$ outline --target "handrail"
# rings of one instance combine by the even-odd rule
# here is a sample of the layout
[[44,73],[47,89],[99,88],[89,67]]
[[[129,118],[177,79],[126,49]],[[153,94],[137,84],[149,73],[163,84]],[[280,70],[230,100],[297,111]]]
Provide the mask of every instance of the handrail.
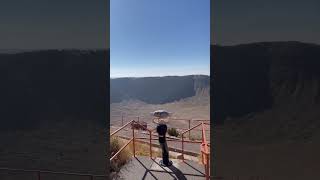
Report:
[[[138,118],[149,118],[152,116],[143,116],[139,115],[141,116],[127,115],[129,116],[123,115],[110,115],[110,117],[117,117],[121,118],[122,117],[126,117],[131,119]],[[210,119],[196,119],[190,118],[192,119],[188,118],[175,118],[169,117],[171,121],[172,120],[184,120],[199,121],[210,121]]]
[[132,138],[127,142],[129,143],[126,143],[123,147],[119,148],[121,149],[117,151],[110,159],[111,162],[121,151],[131,143],[132,140],[133,142],[133,138]]
[[[131,121],[127,123],[120,128],[115,131],[109,135],[112,136],[118,132],[123,129],[130,124],[132,125],[134,123],[138,123],[134,125],[136,125],[141,127],[148,131],[150,135],[150,156],[152,159],[152,143],[151,145],[152,137],[151,139],[152,131],[154,130],[151,130],[147,128],[146,128],[140,124],[135,121],[136,120],[131,120]],[[127,143],[123,146],[114,154],[112,158],[110,158],[110,162],[111,161],[119,154],[120,154],[121,151],[131,143],[132,140],[133,144],[133,154],[135,157],[135,138],[136,140],[134,133],[134,127],[132,127],[133,134],[131,135],[133,136],[129,141],[128,143]]]
[[[202,152],[208,154],[208,147],[206,137],[204,128],[204,124],[202,123],[201,122],[202,128],[202,137],[201,150]],[[204,163],[204,160],[203,161]]]
[[[206,136],[206,132],[205,125],[210,125],[210,123],[202,122],[186,130],[181,133],[182,153],[182,159],[184,162],[184,142],[191,143],[199,143],[200,145],[200,150],[202,157],[202,163],[204,164],[205,168],[205,172],[206,180],[209,180],[210,176],[210,166],[209,159],[210,153],[207,148],[211,145],[207,142]],[[157,139],[151,137],[154,136],[158,136],[152,133],[155,129],[149,130],[151,129],[146,128],[134,120],[131,120],[131,121],[127,123],[109,135],[112,136],[130,124],[136,123],[138,124],[134,124],[139,127],[139,126],[144,128],[143,129],[149,132],[150,158],[152,158],[152,140],[156,140]],[[190,131],[193,130],[201,125],[202,139],[201,141],[196,141],[184,140],[184,136],[188,131],[189,133],[189,138],[190,136]],[[135,139],[149,139],[145,137],[135,137],[135,135],[134,131],[135,127],[132,126],[132,138],[122,147],[116,152],[110,160],[111,161],[126,147],[132,142],[133,142],[133,156],[135,156]],[[173,138],[169,140],[167,141],[180,141],[177,139],[173,139]],[[189,125],[190,127],[190,122]]]
[[[192,124],[191,122],[199,122],[199,121],[204,122],[210,122],[210,119],[195,119],[179,118],[175,118],[169,117],[170,121],[187,121],[188,123],[188,129],[192,128],[191,127],[191,123]],[[125,117],[126,118],[133,119],[137,119],[138,122],[140,118],[141,117],[145,118],[149,118],[150,117],[142,116],[126,116],[123,114],[120,116],[119,114],[118,116],[112,115],[109,117],[117,117],[121,118],[121,125],[123,125]],[[191,135],[190,131],[189,134],[189,140],[191,136]],[[182,130],[184,130],[183,128]]]
[[[110,136],[112,136],[127,126],[133,123],[137,123],[136,125],[144,128],[144,130],[148,131],[150,136],[149,139],[150,143],[150,157],[152,157],[152,145],[151,141],[154,140],[158,140],[154,138],[151,137],[154,136],[159,137],[155,134],[152,134],[152,132],[156,129],[149,130],[151,129],[145,128],[140,124],[135,121],[136,120],[131,120],[131,121],[127,123],[112,133],[111,134]],[[202,122],[193,127],[188,129],[181,133],[182,139],[183,140],[180,140],[182,143],[182,156],[183,158],[183,154],[184,146],[183,144],[184,142],[189,143],[198,143],[200,144],[204,141],[198,141],[194,140],[192,141],[188,140],[184,140],[183,138],[184,134],[198,127],[204,123]],[[128,142],[127,144],[118,150],[117,155],[119,154],[118,152],[123,150],[125,146],[127,146]],[[148,138],[143,137],[144,138],[136,137],[133,139],[146,139]],[[166,141],[180,141],[176,139],[175,139],[170,139]],[[113,160],[113,157],[112,159],[109,160]],[[129,141],[131,142],[131,140]]]
[[193,121],[211,121],[208,119],[192,119],[178,118],[170,118],[170,120],[177,121],[190,121],[188,120]]
[[[175,128],[178,130],[184,131],[189,130],[189,128]],[[194,131],[202,131],[202,129],[194,129]],[[205,131],[210,131],[210,129],[206,129]],[[203,124],[209,125],[211,124],[205,123]],[[155,131],[153,130],[155,129],[151,130],[151,131]],[[119,127],[120,128],[123,126]],[[114,127],[116,127],[115,125]],[[149,130],[150,130],[150,129],[149,128]],[[113,132],[112,131],[112,133],[113,133]]]
[[[197,125],[184,131],[182,134],[182,138],[181,140],[183,144],[183,142],[192,143],[201,143],[201,145],[205,145],[204,149],[200,151],[206,156],[207,163],[206,161],[205,165],[206,173],[206,178],[210,177],[208,169],[209,169],[209,160],[208,156],[210,155],[210,152],[208,152],[208,146],[210,146],[210,144],[206,142],[205,132],[204,127],[204,125],[210,125],[210,123],[202,122],[204,121],[211,121],[209,120],[201,120],[183,119],[179,119],[182,120],[188,120],[189,122],[189,127],[190,125],[190,121],[203,121]],[[46,170],[37,170],[23,169],[5,168],[1,168],[0,166],[0,171],[13,171],[24,172],[37,173],[37,176],[38,180],[41,180],[41,174],[58,174],[63,175],[82,176],[86,176],[92,180],[97,177],[101,177],[108,178],[108,176],[106,175],[88,174],[84,173],[66,172],[68,171],[62,172]],[[202,125],[202,132],[204,135],[204,139],[200,142],[201,141],[196,141],[184,140],[183,137],[185,133],[189,132],[199,126]],[[149,132],[150,138],[149,137],[150,143],[150,156],[152,159],[152,145],[151,141],[156,139],[151,137],[153,136],[152,132],[156,129],[149,130],[151,129],[145,128],[134,120],[131,120],[131,121],[127,123],[115,131],[110,134],[110,137],[114,135],[118,132],[123,129],[127,126],[133,123],[137,123],[136,125],[142,127]],[[132,128],[133,132],[133,137],[122,147],[110,158],[110,162],[111,161],[125,148],[126,148],[132,141],[134,145],[134,139],[148,139],[146,138],[142,138],[134,137],[134,127]],[[175,139],[171,139],[167,141],[180,141],[176,139]],[[182,147],[182,158],[183,156],[183,145]],[[169,119],[172,120],[180,120],[178,119]],[[139,116],[138,119],[139,121]],[[134,154],[135,156],[135,151]]]
[[[184,140],[184,142],[189,143],[201,144],[202,142],[203,141],[195,140]],[[180,141],[180,139],[168,139],[165,141]],[[143,137],[139,137],[134,139],[143,139],[141,140],[145,139],[149,139],[150,138]],[[159,140],[157,138],[153,138],[150,140]]]
[[112,133],[109,135],[112,136],[121,130],[134,121],[135,120],[131,120],[131,121],[127,123]]
[[185,142],[184,138],[184,134],[188,132],[189,132],[190,135],[190,131],[200,126],[202,126],[202,130],[201,128],[202,134],[202,141],[200,146],[200,150],[202,157],[202,163],[204,164],[205,168],[205,170],[206,180],[209,180],[210,176],[210,172],[209,167],[210,169],[209,158],[210,153],[208,150],[208,144],[206,138],[206,133],[205,135],[206,130],[205,129],[205,125],[209,125],[211,124],[202,122],[198,124],[189,129],[184,131],[181,135],[182,149],[182,158],[184,161],[184,142]]
[[197,125],[193,126],[193,127],[186,130],[181,133],[183,135],[187,132],[188,132],[200,126],[202,124],[200,123]]
[[[205,122],[210,122],[210,119],[201,119],[179,118],[175,118],[169,117],[170,121],[188,121],[189,123],[189,129],[190,127],[191,122],[200,122],[198,121]],[[133,116],[117,115],[111,115],[110,117],[116,118],[120,118],[121,119],[121,123],[123,126],[123,121],[126,119],[137,119],[139,122],[140,118],[149,118],[151,117],[143,116]]]
[[209,180],[210,174],[210,165],[209,158],[210,152],[208,152],[208,144],[206,139],[205,128],[205,123],[202,122],[201,124],[202,128],[202,141],[203,141],[200,148],[202,155],[202,161],[205,167],[206,180]]

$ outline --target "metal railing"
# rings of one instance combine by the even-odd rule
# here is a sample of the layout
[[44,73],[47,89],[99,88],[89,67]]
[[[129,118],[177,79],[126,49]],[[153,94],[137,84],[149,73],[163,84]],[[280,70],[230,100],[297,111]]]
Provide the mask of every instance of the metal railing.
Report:
[[[131,125],[132,129],[132,138],[122,147],[110,158],[110,162],[111,161],[116,158],[121,151],[125,148],[132,142],[133,142],[133,155],[135,158],[135,139],[142,139],[140,138],[136,138],[135,135],[135,128],[133,128],[132,124],[135,123],[136,123],[137,126],[139,126],[143,127],[134,120],[131,120],[131,121],[127,123],[120,128],[110,134],[110,138],[111,137],[117,133],[121,130],[125,128],[129,125]],[[154,140],[152,138],[152,130],[146,129],[149,133],[150,149],[150,156],[152,159],[152,142],[150,141]]]
[[200,149],[202,164],[204,164],[205,170],[206,180],[209,180],[210,176],[210,152],[208,148],[210,146],[206,139],[205,129],[205,125],[209,125],[211,124],[202,122],[197,125],[185,131],[181,134],[182,152],[182,158],[184,161],[184,142],[186,142],[184,139],[184,134],[188,132],[190,133],[190,131],[200,126],[202,127],[202,140],[200,145]]
[[210,155],[209,146],[206,139],[205,129],[205,125],[209,125],[210,127],[210,124],[204,123],[202,121],[202,138],[201,151],[202,161],[205,167],[206,180],[207,179],[209,179],[210,175]]
[[[124,124],[126,119],[129,119],[134,120],[132,119],[139,121],[141,119],[150,119],[150,116],[128,116],[123,114],[121,115],[111,115],[110,118],[116,118],[121,119],[122,127]],[[208,119],[198,119],[182,118],[175,118],[169,117],[170,121],[199,121],[203,122],[206,121],[211,121]]]
[[[206,123],[202,122],[184,131],[181,135],[181,139],[169,139],[166,141],[181,141],[182,145],[182,159],[184,162],[184,143],[196,143],[200,144],[200,151],[202,159],[202,163],[204,166],[205,170],[205,174],[206,180],[209,180],[210,176],[210,150],[209,152],[210,143],[207,142],[206,133],[205,135],[206,130],[205,126],[210,124],[211,123]],[[143,137],[135,137],[135,129],[132,125],[133,123],[137,123],[137,121],[133,120],[131,120],[115,131],[110,134],[110,137],[114,136],[117,133],[128,126],[131,125],[132,129],[132,136],[126,144],[121,147],[118,151],[111,155],[110,162],[113,160],[132,142],[133,146],[133,155],[135,158],[135,140],[138,139],[149,139],[149,145],[150,149],[149,150],[150,157],[152,160],[152,140],[157,140],[156,138],[152,138],[152,136],[157,136],[157,135],[151,133],[155,130],[151,130],[147,128],[143,129],[149,132],[149,138]],[[186,140],[184,139],[184,135],[189,132],[189,138],[190,136],[190,131],[201,126],[203,128],[201,129],[202,135],[202,140],[200,141],[194,141]],[[142,127],[144,127],[139,124],[134,124]]]
[[[177,121],[184,121],[188,123],[188,127],[187,129],[181,128],[181,130],[187,130],[191,128],[192,121],[193,122],[210,122],[210,120],[208,119],[195,119],[179,118],[171,118],[170,116],[169,120],[170,122]],[[151,117],[141,116],[128,116],[122,115],[120,116],[111,116],[111,118],[117,118],[121,119],[121,127],[125,125],[124,122],[125,124],[126,119],[135,119],[138,123],[140,120],[141,119],[147,119]],[[189,139],[191,135],[189,132]],[[197,131],[201,131],[203,130],[199,130]]]
[[37,176],[36,180],[41,180],[42,178],[42,176],[40,175],[47,174],[53,174],[60,175],[73,176],[84,177],[88,177],[89,180],[94,180],[96,178],[103,178],[107,179],[109,178],[105,175],[87,174],[83,173],[67,172],[50,171],[48,170],[33,170],[23,169],[5,168],[0,168],[1,171],[3,171],[18,172],[31,173]]

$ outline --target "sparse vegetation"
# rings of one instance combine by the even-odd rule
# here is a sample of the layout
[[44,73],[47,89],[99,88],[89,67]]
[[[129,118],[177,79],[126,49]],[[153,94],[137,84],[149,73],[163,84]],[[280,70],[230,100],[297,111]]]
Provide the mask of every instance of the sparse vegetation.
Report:
[[[121,167],[127,163],[129,159],[133,156],[133,143],[131,142],[128,146],[128,147],[124,149],[121,153],[118,154],[116,158],[112,161],[110,167],[111,165],[110,171],[113,172],[118,172],[121,168]],[[149,145],[138,142],[135,142],[135,155],[138,156],[150,156],[149,151],[150,153]],[[115,154],[125,143],[126,140],[125,140],[118,138],[113,138],[110,140],[111,156]],[[152,156],[155,157],[161,157],[161,151],[157,151],[153,149],[152,152]]]
[[[149,145],[138,142],[135,142],[135,150],[136,156],[150,156],[149,151],[150,151],[149,147],[150,149]],[[162,153],[161,149],[154,149],[153,147],[152,152],[152,157],[162,157]],[[133,146],[131,142],[129,146],[130,148],[130,155],[133,155]],[[172,159],[175,159],[176,157],[169,153],[169,157]]]
[[178,137],[179,135],[179,133],[176,128],[170,128],[168,129],[168,133],[171,137],[172,136]]
[[[110,171],[113,172],[118,172],[122,166],[126,164],[129,159],[130,159],[131,155],[126,147],[125,149],[120,152],[115,159],[111,162],[110,167]],[[110,142],[110,146],[111,156],[113,155],[120,150],[120,148],[124,145],[123,141],[118,138],[111,138]]]
[[[150,153],[150,147],[149,145],[138,142],[135,142],[135,154],[138,156],[150,156],[149,151]],[[159,151],[152,150],[152,156],[155,157],[159,157],[161,156],[161,152]],[[133,155],[133,143],[130,143],[129,148],[130,146],[130,155]]]

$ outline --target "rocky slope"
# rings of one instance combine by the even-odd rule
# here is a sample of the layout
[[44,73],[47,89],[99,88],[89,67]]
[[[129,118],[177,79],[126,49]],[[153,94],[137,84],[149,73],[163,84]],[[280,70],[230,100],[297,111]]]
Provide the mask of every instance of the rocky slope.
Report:
[[310,107],[311,114],[304,114],[308,117],[315,115],[315,111],[311,109],[319,105],[320,99],[320,66],[320,47],[319,45],[296,42],[271,42],[247,44],[232,46],[211,46],[213,79],[212,77],[213,84],[214,118],[218,124],[222,122],[228,117],[233,118],[237,118],[245,116],[251,113],[263,112],[271,109],[282,108],[288,109],[290,107],[294,108],[293,113],[300,108],[305,109],[299,113],[306,112],[306,107]]
[[177,76],[155,77],[133,78],[121,78],[111,79],[110,86],[110,93],[111,103],[115,103],[120,102],[124,100],[134,99],[138,100],[143,101],[150,104],[162,104],[167,103],[194,96],[198,94],[198,93],[202,94],[209,93],[210,81],[210,77],[203,75],[191,75],[187,76]]

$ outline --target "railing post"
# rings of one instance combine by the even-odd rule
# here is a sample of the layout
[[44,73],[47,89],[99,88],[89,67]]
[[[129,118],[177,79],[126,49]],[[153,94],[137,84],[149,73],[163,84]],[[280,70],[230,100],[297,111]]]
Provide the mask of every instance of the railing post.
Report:
[[151,136],[152,132],[150,131],[149,130],[150,135],[149,139],[150,137],[150,157],[152,160],[152,134]]
[[[188,122],[189,121],[188,125],[188,129],[192,128],[191,127],[191,120],[189,118]],[[191,134],[190,130],[189,133],[189,139],[190,141]]]
[[90,180],[94,180],[94,176],[92,175],[88,176],[90,177]]
[[182,144],[182,159],[184,162],[184,134],[182,134],[182,142],[181,140]]
[[205,140],[204,139],[204,135],[205,137],[204,131],[203,124],[201,125],[202,129],[202,142],[203,144]]
[[135,158],[135,135],[134,128],[136,127],[133,126],[132,128],[133,132],[132,130],[133,134],[133,154]]
[[209,167],[208,169],[209,165],[207,163],[205,166],[205,172],[206,180],[209,180],[210,179],[209,174]]
[[203,151],[201,154],[201,159],[203,164],[205,165],[205,159]]
[[123,123],[124,120],[124,117],[122,113],[121,119],[122,117],[122,122],[121,126],[123,126],[124,121]]

